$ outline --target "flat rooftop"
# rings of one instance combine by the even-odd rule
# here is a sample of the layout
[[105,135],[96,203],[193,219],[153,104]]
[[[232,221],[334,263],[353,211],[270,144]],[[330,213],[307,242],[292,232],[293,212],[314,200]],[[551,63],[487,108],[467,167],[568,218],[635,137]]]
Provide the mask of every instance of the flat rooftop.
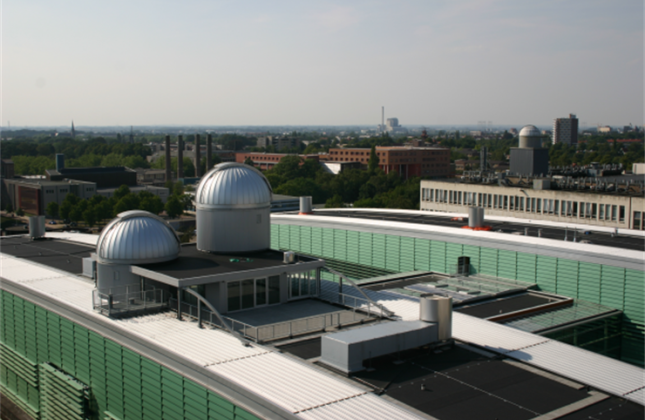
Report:
[[[284,252],[269,250],[259,252],[234,254],[227,255],[210,253],[199,251],[194,243],[182,245],[179,257],[172,261],[161,263],[137,265],[139,267],[178,279],[185,279],[231,273],[235,272],[284,266],[290,265],[283,262]],[[297,255],[296,262],[311,262],[317,259]]]
[[[447,227],[461,228],[468,225],[468,218],[464,217],[460,222],[449,217],[445,216],[434,215],[430,212],[420,212],[416,214],[389,212],[352,210],[316,210],[314,215],[319,216],[354,218],[432,225]],[[563,240],[572,241],[574,234],[572,228],[567,229],[546,224],[542,225],[539,220],[532,220],[530,224],[519,221],[498,221],[486,218],[484,224],[492,227],[492,231],[514,234],[523,235],[528,228],[528,236],[538,237],[538,228],[541,229],[541,238]],[[577,228],[577,241],[588,240],[593,244],[628,250],[645,251],[645,242],[642,237],[633,236],[621,233],[617,236],[613,236],[609,233],[593,230],[593,226],[589,226],[588,229]]]
[[1,245],[0,249],[2,253],[25,259],[74,274],[79,274],[83,272],[82,263],[82,259],[90,256],[90,253],[95,251],[95,247],[87,245],[55,239],[46,239],[32,240],[27,237],[14,237],[2,239]]

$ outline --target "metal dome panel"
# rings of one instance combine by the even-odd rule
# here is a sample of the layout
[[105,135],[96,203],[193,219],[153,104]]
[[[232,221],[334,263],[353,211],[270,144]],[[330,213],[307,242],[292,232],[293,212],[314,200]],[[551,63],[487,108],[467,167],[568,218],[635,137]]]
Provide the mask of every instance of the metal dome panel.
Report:
[[272,191],[268,181],[260,171],[248,165],[230,162],[217,165],[203,177],[197,190],[195,197],[196,204],[198,208],[206,209],[257,208],[270,206]]
[[525,125],[521,130],[519,134],[520,137],[528,136],[529,137],[541,137],[542,135],[541,131],[536,127],[533,125]]
[[98,240],[96,250],[99,263],[130,264],[143,264],[169,261],[177,258],[180,250],[180,242],[173,228],[164,219],[145,211],[135,210],[121,213],[104,228]]

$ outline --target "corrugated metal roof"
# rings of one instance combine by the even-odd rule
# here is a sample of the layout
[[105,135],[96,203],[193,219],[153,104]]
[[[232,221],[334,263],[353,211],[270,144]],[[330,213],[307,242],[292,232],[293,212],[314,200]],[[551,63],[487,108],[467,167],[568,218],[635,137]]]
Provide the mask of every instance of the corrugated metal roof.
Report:
[[143,336],[157,344],[165,347],[202,366],[206,366],[261,354],[268,353],[269,349],[258,346],[245,347],[232,335],[220,330],[208,329],[199,329],[196,323],[177,320],[175,315],[167,313],[122,320],[118,321],[123,327]]
[[52,232],[48,231],[45,236],[48,238],[52,238],[56,239],[67,240],[88,245],[96,246],[99,237],[98,235],[94,235],[75,232]]
[[424,418],[413,414],[372,394],[365,394],[337,402],[333,404],[325,405],[298,413],[298,416],[308,420],[322,420],[331,419],[352,420],[359,419],[382,420],[391,420],[395,419],[400,420]]
[[515,329],[504,325],[495,323],[464,314],[453,312],[453,335],[458,339],[473,343],[492,351],[497,352],[502,354],[532,346],[549,341],[547,338]]
[[633,402],[635,402],[642,405],[645,405],[645,388],[642,388],[638,390],[633,392],[626,395],[625,398]]
[[520,350],[508,353],[507,356],[523,361],[569,378],[615,395],[623,396],[645,386],[645,371],[641,368],[579,348],[555,341],[549,340],[544,343]]
[[318,370],[306,364],[277,353],[266,354],[211,366],[207,368],[227,378],[256,393],[289,411],[295,413],[367,393],[363,389],[349,384],[324,372]]
[[68,275],[67,273],[51,269],[34,264],[25,259],[15,258],[8,258],[3,260],[2,264],[0,266],[0,276],[6,279],[21,283],[35,280],[60,277],[64,277]]

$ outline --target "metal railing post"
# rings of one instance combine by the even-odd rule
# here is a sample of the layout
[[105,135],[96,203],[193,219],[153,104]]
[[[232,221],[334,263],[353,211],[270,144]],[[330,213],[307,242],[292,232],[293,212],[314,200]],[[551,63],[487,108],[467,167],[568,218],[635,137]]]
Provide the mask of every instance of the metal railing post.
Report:
[[197,310],[198,318],[198,327],[201,328],[202,328],[202,319],[201,306],[201,302],[202,301],[198,300]]
[[181,290],[179,287],[177,290],[177,319],[181,321],[182,320],[181,309]]

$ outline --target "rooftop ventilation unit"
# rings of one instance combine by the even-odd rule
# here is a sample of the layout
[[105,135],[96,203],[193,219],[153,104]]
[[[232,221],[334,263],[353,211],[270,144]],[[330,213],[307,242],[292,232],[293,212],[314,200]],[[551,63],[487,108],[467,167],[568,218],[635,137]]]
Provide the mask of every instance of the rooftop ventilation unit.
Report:
[[29,236],[32,240],[37,239],[43,238],[45,235],[45,216],[33,216],[29,218],[29,223],[28,221],[29,229]]

